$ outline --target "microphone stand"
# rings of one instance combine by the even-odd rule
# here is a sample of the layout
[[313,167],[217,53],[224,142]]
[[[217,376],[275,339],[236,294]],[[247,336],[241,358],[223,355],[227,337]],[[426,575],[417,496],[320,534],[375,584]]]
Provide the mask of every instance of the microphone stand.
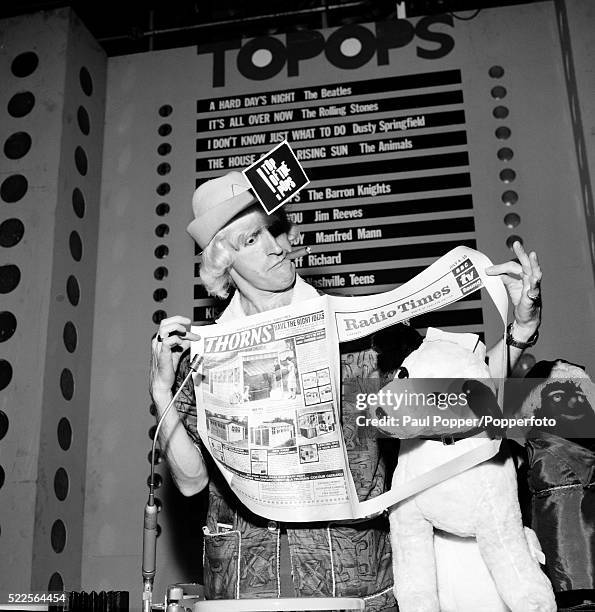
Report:
[[190,364],[190,370],[165,409],[158,422],[152,444],[151,455],[151,470],[149,482],[149,495],[144,510],[142,569],[143,582],[142,607],[142,612],[151,612],[152,604],[154,579],[156,571],[156,558],[157,522],[158,508],[155,502],[154,492],[155,488],[154,478],[155,466],[155,453],[159,430],[166,416],[193,373],[197,371],[201,359],[200,355],[195,355]]

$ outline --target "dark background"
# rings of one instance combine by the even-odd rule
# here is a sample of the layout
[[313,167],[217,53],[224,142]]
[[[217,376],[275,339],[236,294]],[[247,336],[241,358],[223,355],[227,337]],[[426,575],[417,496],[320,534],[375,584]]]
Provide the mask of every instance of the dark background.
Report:
[[[365,23],[397,17],[397,2],[393,0],[295,0],[289,4],[274,0],[252,0],[246,3],[235,0],[155,0],[139,3],[108,0],[97,1],[81,0],[7,0],[0,4],[0,18],[71,6],[109,56],[188,46],[211,41],[276,34],[294,30],[336,27],[352,23]],[[479,11],[486,8],[531,3],[518,0],[402,0],[400,4],[405,9],[407,18],[434,13],[452,13],[458,19],[473,19]]]

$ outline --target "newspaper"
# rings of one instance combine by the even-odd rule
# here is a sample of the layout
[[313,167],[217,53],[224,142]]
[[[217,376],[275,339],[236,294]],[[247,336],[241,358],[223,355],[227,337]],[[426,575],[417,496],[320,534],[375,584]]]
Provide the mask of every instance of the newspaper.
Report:
[[509,299],[499,277],[488,277],[483,270],[492,263],[485,255],[466,247],[456,247],[409,282],[389,292],[361,297],[324,296],[244,318],[236,322],[193,328],[202,338],[193,344],[192,352],[203,355],[200,372],[195,376],[198,431],[203,442],[235,494],[254,513],[274,520],[297,522],[361,519],[377,513],[409,496],[487,459],[497,453],[499,442],[486,440],[485,445],[409,483],[398,491],[390,491],[365,502],[359,502],[349,465],[341,427],[339,343],[360,338],[399,322],[446,306],[483,287],[487,290],[505,324]]

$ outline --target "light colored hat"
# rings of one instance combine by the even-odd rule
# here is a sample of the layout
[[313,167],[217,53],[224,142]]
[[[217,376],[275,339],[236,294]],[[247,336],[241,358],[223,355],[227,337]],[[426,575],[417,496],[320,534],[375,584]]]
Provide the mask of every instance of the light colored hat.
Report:
[[206,181],[195,190],[192,200],[192,205],[195,218],[187,227],[187,231],[203,250],[206,247],[218,231],[224,227],[232,218],[256,201],[255,197],[250,190],[250,185],[241,172],[231,171],[223,176]]

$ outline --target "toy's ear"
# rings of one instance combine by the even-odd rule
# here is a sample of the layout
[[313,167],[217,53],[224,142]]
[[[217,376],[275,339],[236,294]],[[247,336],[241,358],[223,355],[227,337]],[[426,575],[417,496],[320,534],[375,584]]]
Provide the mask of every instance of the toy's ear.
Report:
[[384,375],[395,372],[407,356],[419,347],[423,341],[423,337],[413,328],[399,323],[375,333],[372,338],[372,347],[377,353],[377,367],[379,372]]
[[590,379],[587,381],[581,381],[581,386],[585,394],[586,398],[595,414],[595,385]]

